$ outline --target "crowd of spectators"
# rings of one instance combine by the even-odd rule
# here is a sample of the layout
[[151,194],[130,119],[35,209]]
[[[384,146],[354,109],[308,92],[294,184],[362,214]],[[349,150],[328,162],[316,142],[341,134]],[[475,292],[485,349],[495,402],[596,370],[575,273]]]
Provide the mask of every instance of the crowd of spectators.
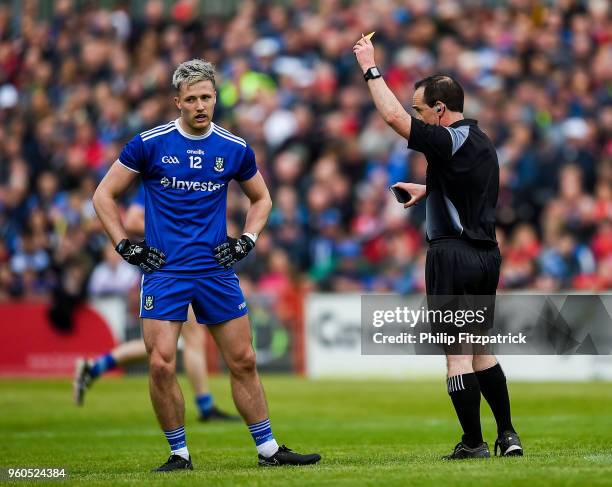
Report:
[[[275,204],[266,230],[257,242],[257,258],[251,257],[239,267],[244,287],[279,295],[289,289],[335,291],[422,292],[424,287],[424,204],[405,211],[386,189],[396,181],[424,182],[426,163],[422,155],[414,152],[376,114],[351,48],[362,33],[377,31],[373,40],[381,72],[404,106],[410,108],[414,81],[436,72],[452,74],[466,89],[466,115],[475,118],[498,147],[500,174],[498,237],[503,257],[500,289],[599,290],[612,288],[612,28],[610,5],[606,0],[510,1],[413,0],[241,2],[230,16],[207,15],[199,2],[147,0],[140,12],[132,11],[136,2],[117,2],[114,8],[100,8],[96,2],[55,1],[51,17],[40,16],[37,2],[28,0],[0,6],[0,299],[80,299],[89,287],[93,293],[123,293],[130,274],[107,250],[107,242],[90,200],[96,185],[132,135],[177,117],[170,81],[173,70],[180,62],[197,56],[213,62],[218,68],[216,122],[250,142]],[[247,203],[234,186],[229,196],[230,233],[239,234]]]

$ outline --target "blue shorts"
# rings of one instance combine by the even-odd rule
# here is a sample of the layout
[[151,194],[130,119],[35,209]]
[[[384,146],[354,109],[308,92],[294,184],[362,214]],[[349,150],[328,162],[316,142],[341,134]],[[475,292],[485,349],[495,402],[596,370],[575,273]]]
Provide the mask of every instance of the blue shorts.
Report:
[[179,321],[183,322],[187,320],[188,306],[192,304],[197,323],[211,325],[222,323],[239,317],[248,313],[248,309],[236,275],[232,272],[227,274],[207,277],[178,277],[155,273],[143,275],[141,291],[140,317],[160,320]]

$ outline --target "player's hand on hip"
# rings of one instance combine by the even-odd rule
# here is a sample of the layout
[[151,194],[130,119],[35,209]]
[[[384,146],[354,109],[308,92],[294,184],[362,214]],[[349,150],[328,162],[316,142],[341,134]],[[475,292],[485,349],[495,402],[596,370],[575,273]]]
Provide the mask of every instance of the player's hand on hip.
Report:
[[129,263],[137,266],[144,272],[148,274],[162,267],[166,261],[166,257],[164,253],[157,248],[148,246],[144,240],[139,242],[132,243],[128,239],[124,239],[115,247],[116,251]]
[[376,66],[374,55],[374,48],[372,43],[370,39],[364,36],[353,46],[353,51],[361,68],[364,73],[370,68]]
[[426,185],[404,182],[399,182],[393,185],[393,187],[397,187],[409,193],[411,197],[405,204],[404,202],[404,208],[408,208],[416,204],[423,199],[426,195]]
[[226,268],[230,268],[239,261],[245,258],[248,254],[255,246],[255,242],[247,235],[243,234],[239,239],[227,236],[227,241],[214,248],[214,256],[217,262],[222,266]]

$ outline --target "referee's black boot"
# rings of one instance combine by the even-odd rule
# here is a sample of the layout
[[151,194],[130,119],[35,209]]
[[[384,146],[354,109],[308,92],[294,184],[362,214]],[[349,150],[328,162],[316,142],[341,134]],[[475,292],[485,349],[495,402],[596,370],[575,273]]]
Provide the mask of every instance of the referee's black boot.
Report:
[[496,457],[497,455],[498,446],[500,451],[500,456],[504,457],[509,456],[523,456],[523,450],[521,442],[519,437],[516,432],[510,431],[505,431],[495,440],[494,453]]
[[488,445],[486,442],[481,443],[481,444],[474,448],[470,448],[462,442],[459,442],[455,447],[453,452],[449,455],[442,457],[443,460],[454,460],[471,459],[490,458],[490,453]]

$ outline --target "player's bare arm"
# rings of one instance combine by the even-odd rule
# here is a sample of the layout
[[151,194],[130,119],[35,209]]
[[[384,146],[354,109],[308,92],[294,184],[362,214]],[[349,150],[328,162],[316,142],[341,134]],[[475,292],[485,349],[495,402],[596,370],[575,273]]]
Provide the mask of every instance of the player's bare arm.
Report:
[[[410,135],[411,125],[411,117],[406,111],[393,93],[389,88],[382,77],[368,80],[367,84],[377,109],[380,114],[388,125],[404,138],[408,139]],[[371,68],[376,66],[374,55],[374,47],[369,37],[363,37],[353,46],[353,51],[364,74]]]
[[272,208],[272,201],[268,189],[259,170],[253,177],[246,181],[240,182],[240,186],[245,194],[249,199],[251,204],[246,216],[246,221],[243,233],[258,235],[263,229],[266,223]]
[[105,230],[115,245],[127,238],[127,233],[122,223],[119,210],[117,203],[117,198],[124,194],[138,176],[136,172],[129,170],[117,160],[111,167],[100,183],[92,198],[94,207],[99,218]]
[[243,234],[238,239],[227,235],[227,241],[215,247],[214,251],[217,262],[224,267],[229,268],[247,256],[250,251],[254,248],[258,235],[263,229],[266,223],[272,207],[272,203],[270,195],[266,185],[259,171],[254,176],[245,181],[241,181],[240,184],[243,191],[250,200],[250,206],[247,212],[246,220]]
[[117,160],[111,167],[97,188],[92,199],[95,210],[104,228],[118,253],[129,263],[138,266],[144,273],[151,273],[165,264],[165,254],[156,248],[147,246],[144,242],[133,243],[128,239],[126,230],[122,223],[117,202],[118,197],[124,194],[139,174],[127,168]]

